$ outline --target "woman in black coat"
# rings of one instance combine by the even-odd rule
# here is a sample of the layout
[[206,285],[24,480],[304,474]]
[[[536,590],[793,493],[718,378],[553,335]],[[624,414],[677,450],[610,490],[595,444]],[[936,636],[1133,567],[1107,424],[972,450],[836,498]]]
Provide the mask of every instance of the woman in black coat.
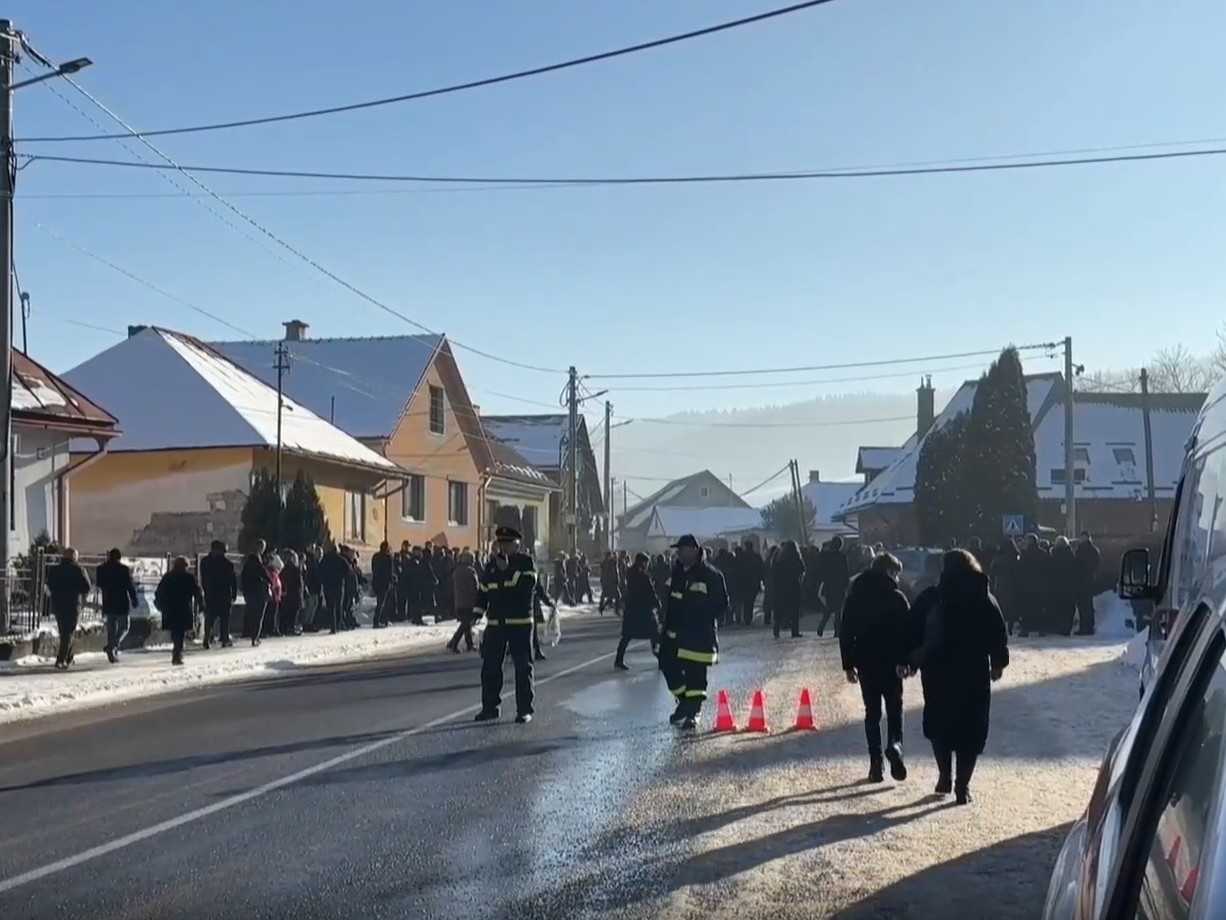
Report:
[[282,590],[282,599],[279,608],[279,631],[282,636],[301,635],[301,630],[297,623],[305,604],[305,592],[303,576],[297,553],[290,548],[284,552],[284,566],[280,574]]
[[[987,579],[974,557],[963,549],[945,553],[940,584],[922,592],[912,609],[912,664],[920,668],[924,696],[923,731],[932,744],[939,771],[936,793],[945,794],[955,790],[958,804],[971,802],[969,785],[977,760],[985,748],[990,722],[990,683],[999,679],[1009,660],[1006,628],[999,606],[990,592]],[[956,756],[956,776],[951,781]]]
[[659,628],[656,616],[659,603],[648,569],[649,557],[643,553],[638,553],[627,575],[627,586],[623,604],[622,634],[617,650],[614,668],[621,670],[629,670],[624,661],[624,656],[630,641],[638,639],[650,640],[653,654],[657,653]]
[[204,610],[203,596],[195,575],[189,571],[187,558],[180,556],[174,559],[171,570],[161,578],[155,594],[155,603],[161,614],[163,628],[171,632],[173,646],[172,664],[183,665],[183,651],[186,633],[192,629],[194,624],[194,603],[198,609]]
[[771,580],[771,601],[773,609],[773,635],[778,640],[782,625],[789,624],[792,638],[799,638],[800,613],[806,569],[796,542],[789,539],[783,543],[771,566],[769,576]]

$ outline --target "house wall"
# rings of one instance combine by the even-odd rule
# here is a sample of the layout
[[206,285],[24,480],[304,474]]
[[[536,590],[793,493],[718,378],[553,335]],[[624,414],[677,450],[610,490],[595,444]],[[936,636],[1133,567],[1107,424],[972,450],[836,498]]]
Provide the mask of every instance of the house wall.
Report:
[[13,479],[14,483],[12,529],[10,536],[10,552],[15,555],[27,553],[32,542],[44,533],[54,541],[62,540],[60,529],[58,473],[70,464],[67,436],[62,433],[36,427],[29,427],[16,423],[14,428]]
[[[387,539],[396,547],[405,539],[415,546],[430,541],[436,544],[477,547],[480,538],[479,519],[482,512],[480,493],[481,476],[457,417],[447,383],[437,363],[430,366],[395,430],[383,448],[383,454],[406,470],[425,476],[425,519],[417,523],[403,518],[403,492],[399,491],[386,500]],[[449,523],[448,484],[451,480],[468,483],[468,523],[462,526]],[[443,388],[446,393],[444,432],[441,436],[429,430],[430,385]],[[459,411],[468,411],[468,407],[461,406]]]
[[518,516],[521,526],[524,512],[528,509],[534,509],[536,517],[535,542],[530,546],[537,561],[548,559],[561,547],[553,544],[552,539],[553,518],[551,512],[551,493],[535,490],[530,487],[494,480],[487,486],[483,498],[486,509],[482,517],[482,530],[481,549],[492,543],[494,529],[500,522],[499,517],[502,509],[511,508],[515,509],[513,516]]

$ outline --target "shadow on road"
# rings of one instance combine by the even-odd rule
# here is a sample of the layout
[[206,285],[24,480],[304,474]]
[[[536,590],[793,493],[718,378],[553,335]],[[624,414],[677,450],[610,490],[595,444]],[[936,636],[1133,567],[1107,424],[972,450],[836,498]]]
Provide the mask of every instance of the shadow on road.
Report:
[[[477,767],[499,762],[546,756],[565,748],[571,748],[579,740],[578,736],[563,736],[545,741],[523,741],[473,747],[426,756],[371,763],[348,768],[333,769],[313,776],[301,782],[303,786],[323,786],[359,782],[407,779],[442,771],[454,771],[469,767]],[[521,769],[531,769],[521,764]]]

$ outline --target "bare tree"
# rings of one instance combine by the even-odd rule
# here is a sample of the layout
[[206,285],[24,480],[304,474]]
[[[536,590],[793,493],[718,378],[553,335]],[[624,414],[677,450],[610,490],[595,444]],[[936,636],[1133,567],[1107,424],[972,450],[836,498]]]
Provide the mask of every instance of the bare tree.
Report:
[[1219,377],[1226,375],[1226,325],[1218,328],[1217,337],[1217,344],[1209,359],[1215,374]]
[[1204,392],[1211,387],[1216,378],[1213,359],[1196,357],[1184,345],[1180,344],[1173,347],[1160,350],[1154,356],[1150,364],[1151,389],[1156,392]]

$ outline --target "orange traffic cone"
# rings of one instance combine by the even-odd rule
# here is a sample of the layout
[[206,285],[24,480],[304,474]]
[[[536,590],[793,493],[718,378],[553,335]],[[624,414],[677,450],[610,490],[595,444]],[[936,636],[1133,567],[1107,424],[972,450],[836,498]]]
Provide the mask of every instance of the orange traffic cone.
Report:
[[753,696],[750,715],[746,730],[750,732],[769,733],[765,713],[765,698],[763,690],[756,690]]
[[713,728],[713,732],[737,732],[737,727],[732,712],[729,697],[726,690],[720,690],[718,695],[716,719]]
[[798,705],[798,710],[794,730],[800,731],[805,730],[816,730],[812,711],[811,698],[809,688],[804,688],[801,692]]

